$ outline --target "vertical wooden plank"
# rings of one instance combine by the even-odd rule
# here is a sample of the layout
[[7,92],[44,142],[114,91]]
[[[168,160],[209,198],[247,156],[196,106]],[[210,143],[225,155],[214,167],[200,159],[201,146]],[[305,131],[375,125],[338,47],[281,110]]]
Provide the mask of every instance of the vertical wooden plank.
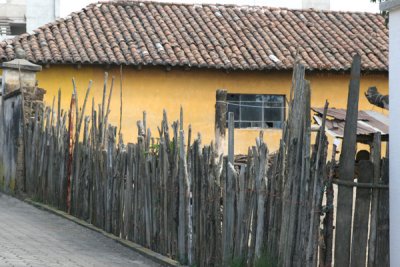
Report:
[[200,212],[201,210],[201,196],[202,192],[201,181],[201,171],[202,167],[200,143],[199,136],[194,142],[192,152],[192,183],[193,187],[192,191],[193,209],[193,238],[194,260],[197,264],[201,262],[201,231],[202,227],[201,222],[202,216]]
[[88,98],[92,85],[92,81],[89,81],[89,83],[81,110],[79,113],[78,97],[77,88],[75,84],[75,80],[72,78],[74,92],[76,99],[75,98],[76,103],[75,108],[76,106],[76,122],[75,141],[76,145],[74,150],[73,163],[73,194],[74,208],[74,212],[77,217],[81,217],[82,209],[82,205],[77,205],[82,202],[82,188],[83,182],[81,166],[81,150],[83,150],[83,145],[81,145],[79,141],[82,123],[84,119],[85,114],[85,110]]
[[[360,80],[361,62],[361,57],[358,55],[354,55],[351,71],[351,78],[349,86],[349,90],[346,117],[346,122],[340,159],[339,172],[339,178],[345,181],[353,181],[354,175],[354,168],[356,148],[357,124]],[[339,185],[338,190],[337,215],[336,220],[335,256],[335,266],[340,267],[345,266],[349,266],[350,262],[351,227],[352,223],[352,208],[353,188]]]
[[47,150],[48,142],[48,135],[49,129],[48,131],[49,119],[49,109],[50,108],[46,107],[44,112],[44,118],[42,121],[41,130],[42,128],[41,135],[41,142],[40,149],[41,151],[39,165],[39,173],[38,173],[41,185],[40,189],[41,195],[40,194],[41,200],[45,203],[47,203],[47,170],[48,164],[47,166],[48,156],[48,148]]
[[100,130],[100,136],[99,136],[101,144],[104,144],[105,134],[105,130],[107,126],[104,124],[105,112],[105,105],[107,89],[108,76],[108,72],[105,72],[104,76],[103,91],[102,102],[100,107],[99,105],[99,123],[98,123]]
[[112,140],[114,152],[112,154],[113,167],[112,172],[113,187],[112,198],[112,214],[111,227],[113,235],[119,236],[119,221],[120,215],[119,217],[120,205],[120,198],[121,174],[121,160],[122,155],[121,151],[115,147],[117,141],[116,136],[116,127],[111,128],[113,132],[112,134],[113,138]]
[[60,169],[60,182],[59,186],[60,198],[59,203],[60,201],[60,206],[62,210],[67,211],[67,192],[68,188],[67,184],[68,174],[68,168],[70,152],[69,143],[70,141],[68,131],[69,133],[69,129],[65,127],[67,122],[68,112],[65,112],[63,117],[60,135],[60,150],[63,154],[60,156],[60,160],[62,163],[62,165]]
[[61,111],[61,91],[59,88],[58,93],[57,109],[56,118],[56,122],[54,130],[54,143],[56,151],[55,161],[55,170],[53,176],[52,176],[54,188],[54,203],[56,207],[61,208],[60,205],[60,194],[59,190],[60,186],[59,186],[62,179],[62,170],[64,161],[62,157],[64,155],[62,149],[62,143],[60,139],[60,135],[61,129],[60,131],[60,126],[62,122]]
[[[376,244],[375,262],[379,264],[380,267],[387,267],[390,265],[389,258],[390,260],[389,238],[390,240],[389,231],[389,189],[382,189],[379,191],[378,202],[378,213],[377,230],[376,237],[377,235]],[[389,185],[389,161],[386,157],[382,161],[382,178],[381,183],[385,185]],[[396,253],[395,251],[391,253]]]
[[[250,214],[248,228],[248,233],[249,246],[247,256],[247,260],[252,266],[254,263],[255,249],[256,237],[254,233],[256,233],[257,227],[256,220],[257,222],[257,196],[255,192],[255,178],[253,174],[251,173],[250,177],[252,185],[251,186],[251,190],[252,192],[249,201],[249,205],[251,213]],[[253,159],[253,164],[254,172],[258,170],[259,168],[257,165],[257,160]],[[256,155],[254,152],[255,151],[255,147],[253,145],[252,150],[252,154],[255,159]]]
[[142,154],[140,144],[139,146],[139,142],[135,147],[135,167],[136,165],[133,182],[134,184],[134,201],[133,206],[134,204],[133,215],[133,241],[138,243],[139,239],[140,241],[139,232],[140,228],[139,227],[139,221],[141,214],[139,214],[140,212],[140,201],[141,197],[139,194],[141,189],[140,178],[140,166],[140,162]]
[[[224,197],[223,232],[223,264],[226,265],[229,263],[232,258],[233,249],[234,227],[234,182],[233,184],[234,174],[232,168],[228,168],[227,173],[224,191],[225,191]],[[233,166],[234,162],[234,115],[231,111],[228,115],[228,164]]]
[[[105,111],[103,123],[104,127],[102,128],[107,129],[108,125],[108,118],[110,111],[110,107],[112,95],[114,82],[115,77],[113,75],[111,82],[109,94],[107,105],[107,109]],[[105,135],[104,136],[103,145],[107,145],[105,143],[106,140]]]
[[[368,247],[368,266],[371,267],[377,266],[378,262],[375,262],[376,243],[377,235],[378,205],[379,189],[377,188],[373,188],[372,191],[371,209],[370,226],[370,231]],[[374,168],[373,173],[373,183],[377,185],[380,181],[381,173],[381,134],[382,133],[378,132],[374,134],[373,141],[371,145],[371,160],[373,164]]]
[[188,219],[187,208],[189,204],[188,178],[186,157],[185,152],[185,145],[184,132],[181,128],[180,133],[180,145],[179,143],[180,152],[179,157],[180,155],[179,187],[179,213],[178,236],[179,260],[181,263],[185,263],[188,259],[187,250],[186,251],[187,245],[187,233],[186,228],[188,223]]
[[335,175],[336,159],[337,145],[334,143],[332,147],[332,156],[329,167],[329,172],[327,181],[326,186],[326,206],[325,217],[323,223],[323,232],[324,244],[325,244],[324,248],[320,248],[320,267],[332,267],[333,239],[333,231],[334,209],[333,205],[334,201],[334,194],[332,181]]
[[238,184],[237,188],[239,193],[237,203],[237,219],[235,234],[236,240],[234,256],[239,257],[243,256],[243,239],[244,235],[242,230],[245,222],[245,220],[244,216],[246,207],[245,206],[245,195],[246,191],[245,184],[245,174],[246,166],[242,165],[240,169],[240,173],[238,177]]
[[133,144],[128,144],[127,155],[127,169],[125,186],[125,190],[124,213],[124,227],[125,227],[124,231],[125,235],[122,237],[131,240],[130,236],[131,236],[133,230],[132,227],[133,222],[132,220],[133,216],[132,212],[133,204],[133,182],[134,164],[133,160],[134,154],[134,149]]
[[[55,194],[54,189],[55,187],[53,181],[53,177],[55,176],[54,169],[54,164],[56,149],[54,144],[55,134],[53,125],[51,125],[52,121],[49,126],[48,135],[48,141],[47,139],[48,145],[48,150],[49,155],[48,162],[47,161],[48,166],[47,173],[46,172],[47,180],[48,202],[49,204],[54,206],[55,200]],[[53,111],[51,111],[51,117],[53,117]]]
[[267,185],[266,174],[268,170],[268,149],[266,145],[263,141],[262,131],[260,132],[260,136],[257,143],[259,143],[258,148],[258,170],[256,170],[256,183],[257,205],[257,226],[255,236],[256,240],[255,247],[255,259],[258,260],[261,256],[262,251],[264,243],[263,241],[264,233],[264,229],[265,223],[264,225],[265,215],[265,197]]
[[323,117],[321,126],[317,138],[317,151],[314,164],[314,173],[310,174],[313,176],[312,180],[312,184],[310,187],[312,194],[311,201],[310,226],[308,234],[308,241],[306,255],[306,261],[309,266],[316,266],[317,255],[316,250],[318,243],[318,237],[320,229],[320,213],[317,211],[321,209],[320,205],[322,198],[322,194],[321,185],[324,178],[321,174],[325,171],[321,167],[325,166],[325,162],[326,158],[324,156],[326,140],[325,129],[325,125],[328,107],[329,103],[326,101],[325,103]]
[[39,159],[40,148],[39,150],[40,134],[39,136],[40,131],[39,126],[40,128],[40,122],[38,119],[40,110],[37,105],[35,116],[33,124],[32,143],[32,152],[31,150],[32,155],[34,155],[30,161],[30,165],[32,182],[32,196],[37,197],[38,197],[38,186],[39,180],[37,175],[38,171]]
[[287,147],[287,159],[283,160],[285,166],[281,169],[284,173],[283,178],[283,192],[282,215],[283,213],[279,245],[279,257],[283,267],[288,267],[293,265],[293,256],[295,252],[296,242],[295,243],[298,227],[298,206],[295,204],[299,202],[299,191],[300,185],[298,181],[301,179],[302,169],[302,154],[304,126],[304,119],[303,121],[305,103],[304,102],[304,81],[305,68],[301,65],[296,65],[297,70],[296,70],[294,98],[291,109],[292,111],[288,120],[288,130],[285,142]]
[[[369,211],[371,199],[371,189],[358,187],[356,190],[356,196],[354,212],[353,232],[352,236],[351,255],[351,267],[362,267],[366,266],[367,245],[368,237],[368,227]],[[358,183],[371,183],[373,179],[374,165],[369,161],[365,160],[361,160],[358,164]]]
[[156,145],[153,137],[152,139],[152,143],[151,162],[150,160],[151,168],[151,188],[152,218],[152,237],[153,249],[156,251],[160,251],[161,247],[160,240],[160,232],[161,228],[160,219],[160,203],[161,205],[160,190],[159,169],[157,164],[158,160],[155,150]]
[[[311,217],[315,216],[315,213],[311,212],[310,211],[314,202],[310,201],[309,196],[314,188],[313,187],[311,169],[311,117],[310,119],[311,113],[310,107],[311,93],[309,81],[305,80],[304,85],[304,103],[305,103],[302,121],[304,122],[303,128],[304,132],[302,143],[304,144],[301,149],[301,173],[300,180],[296,183],[299,183],[299,203],[301,203],[298,207],[299,211],[298,218],[298,229],[296,237],[296,245],[293,258],[293,264],[300,264],[306,262],[307,247],[311,242],[307,242],[309,238],[310,229],[314,229],[314,220],[311,221]],[[311,250],[313,248],[310,247],[307,249]],[[318,138],[317,141],[321,141]]]
[[81,218],[87,221],[89,219],[90,191],[90,177],[89,179],[90,173],[90,160],[91,156],[89,150],[89,118],[87,115],[84,120],[83,136],[82,151],[82,170],[81,179],[80,194],[82,194],[81,199],[81,208],[82,206]]
[[43,200],[42,181],[41,173],[42,169],[43,155],[43,128],[45,113],[44,109],[40,109],[40,120],[38,121],[37,136],[37,157],[35,161],[35,174],[34,174],[36,178],[36,196],[39,200]]
[[225,145],[226,127],[226,116],[228,108],[227,101],[227,90],[223,89],[218,89],[216,92],[216,99],[215,122],[215,140],[216,158],[218,159],[224,152]]
[[178,122],[176,121],[172,123],[173,133],[173,140],[172,149],[170,155],[171,159],[171,163],[170,167],[171,167],[170,173],[172,174],[170,177],[170,209],[171,219],[170,223],[171,231],[171,255],[178,255],[178,229],[179,217],[178,219],[179,211],[178,213],[179,207],[179,183],[178,179],[179,171],[179,149]]
[[117,235],[122,238],[125,238],[126,235],[125,230],[124,214],[125,208],[125,185],[127,178],[127,152],[124,144],[120,142],[121,141],[121,135],[119,134],[118,142],[119,142],[118,148],[121,154],[120,160],[119,177],[118,185],[119,187],[118,200],[119,204],[118,217],[118,230]]
[[163,250],[165,254],[169,251],[168,248],[169,233],[168,228],[169,230],[168,223],[169,219],[168,219],[171,214],[168,214],[168,190],[167,192],[168,184],[168,168],[169,170],[168,162],[167,145],[165,139],[161,139],[160,142],[160,161],[161,167],[160,171],[162,175],[161,179],[162,187],[161,185],[162,191],[162,202],[163,204],[162,209],[163,213],[162,217],[163,223],[162,239],[163,243]]
[[106,158],[107,165],[106,172],[106,190],[105,223],[105,230],[110,233],[112,230],[112,206],[114,190],[114,164],[115,164],[113,155],[114,153],[114,140],[115,142],[114,130],[112,126],[109,126],[108,133],[108,143]]
[[188,252],[188,265],[192,265],[194,261],[193,235],[193,222],[194,218],[193,211],[193,176],[192,174],[193,172],[191,152],[192,150],[191,143],[192,129],[191,124],[189,124],[188,129],[188,137],[186,157],[187,162],[188,184],[187,192],[188,196],[187,198],[188,202],[187,204],[188,214],[187,234]]
[[[279,244],[280,232],[282,221],[282,200],[281,196],[283,195],[282,189],[283,173],[284,172],[280,169],[283,168],[285,155],[285,148],[283,140],[281,140],[279,150],[276,156],[275,164],[274,168],[273,177],[271,177],[272,184],[271,197],[270,206],[275,208],[271,209],[271,213],[272,212],[269,225],[270,225],[269,231],[270,233],[268,237],[267,251],[268,251],[273,259],[277,260],[279,256]],[[285,131],[283,131],[283,138],[284,136]],[[285,129],[285,126],[282,128]]]
[[[145,182],[146,186],[145,195],[146,203],[145,201],[146,211],[146,236],[147,234],[146,239],[148,239],[149,248],[153,248],[152,245],[152,240],[153,226],[152,222],[153,220],[152,213],[153,215],[152,196],[152,176],[150,170],[151,158],[150,149],[150,145],[151,133],[150,129],[147,129],[147,134],[145,137],[145,155],[146,153],[145,160]],[[145,126],[147,124],[146,119],[145,111],[143,121]]]
[[70,105],[69,114],[68,136],[68,150],[67,171],[67,198],[66,202],[67,206],[67,211],[70,215],[71,211],[71,194],[72,196],[71,189],[72,172],[73,158],[73,152],[75,141],[74,131],[75,117],[76,116],[75,111],[75,104],[76,106],[75,99],[75,94],[72,94]]
[[[223,170],[225,169],[223,166],[224,162],[222,154],[216,162],[211,162],[210,177],[210,191],[212,199],[212,208],[213,228],[214,232],[213,237],[213,244],[215,247],[213,254],[216,260],[215,263],[217,265],[221,265],[222,259],[222,248],[223,250],[222,241],[222,223],[223,215],[221,207],[221,199],[222,193],[221,184]],[[215,151],[211,143],[211,153],[214,155]],[[233,191],[233,198],[235,194]],[[215,160],[215,155],[213,160]],[[234,231],[234,228],[231,230]],[[236,170],[235,175],[236,177]],[[232,246],[233,249],[233,243]]]

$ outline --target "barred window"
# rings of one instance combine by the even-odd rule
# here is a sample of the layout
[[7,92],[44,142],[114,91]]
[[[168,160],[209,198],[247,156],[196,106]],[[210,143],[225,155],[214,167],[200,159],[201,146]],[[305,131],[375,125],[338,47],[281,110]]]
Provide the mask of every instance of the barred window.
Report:
[[235,128],[282,128],[282,125],[285,119],[285,95],[256,94],[227,94],[228,112],[233,112],[234,116]]

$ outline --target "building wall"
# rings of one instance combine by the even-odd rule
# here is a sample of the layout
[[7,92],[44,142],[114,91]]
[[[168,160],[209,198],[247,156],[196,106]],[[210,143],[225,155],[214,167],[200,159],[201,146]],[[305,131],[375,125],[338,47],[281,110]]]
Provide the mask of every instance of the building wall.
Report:
[[400,224],[400,207],[399,209],[400,198],[398,193],[400,189],[400,181],[398,178],[400,175],[400,128],[397,127],[400,114],[400,93],[399,89],[400,85],[400,49],[400,5],[399,1],[388,1],[387,5],[393,5],[390,11],[389,20],[389,65],[390,87],[390,109],[391,113],[390,118],[390,125],[394,126],[389,128],[389,133],[391,138],[390,143],[389,155],[390,159],[390,185],[389,189],[390,203],[390,247],[390,262],[391,266],[400,266],[400,254],[395,252],[400,250],[400,231],[395,226]]
[[0,0],[0,17],[4,18],[8,18],[14,20],[24,22],[26,0]]
[[31,32],[36,29],[48,23],[53,21],[59,17],[59,0],[27,0],[26,10],[27,32]]
[[[137,136],[136,121],[142,119],[142,111],[147,110],[148,125],[151,129],[154,136],[157,137],[157,127],[161,123],[163,109],[167,109],[169,122],[179,119],[180,104],[184,110],[184,116],[185,130],[191,123],[194,137],[199,131],[202,135],[203,144],[210,143],[214,136],[215,91],[220,88],[225,88],[231,93],[272,94],[282,94],[289,95],[291,84],[291,72],[235,72],[227,73],[222,71],[193,69],[188,71],[173,69],[169,72],[159,68],[151,68],[139,70],[132,67],[123,67],[123,119],[122,130],[125,141],[131,141]],[[82,104],[89,79],[94,80],[91,94],[97,104],[101,102],[103,79],[105,69],[101,67],[85,66],[80,69],[72,66],[61,66],[53,65],[38,74],[39,86],[46,89],[45,102],[50,105],[57,92],[58,88],[62,88],[62,106],[67,109],[72,91],[71,77],[75,77],[78,87],[79,104]],[[346,104],[349,78],[349,74],[327,74],[307,74],[306,78],[310,80],[312,91],[312,106],[323,107],[326,98],[330,103],[330,107],[345,108]],[[363,94],[369,86],[376,85],[382,93],[387,93],[388,87],[388,79],[386,74],[371,74],[363,76],[361,84],[360,101],[360,109],[378,109],[368,103]],[[235,129],[235,153],[247,153],[247,147],[255,144],[255,139],[258,135],[260,129]],[[119,82],[120,70],[118,66],[108,70],[109,74],[116,77],[112,98],[110,119],[112,124],[119,126]],[[281,135],[281,129],[266,129],[264,135],[270,150],[277,150]],[[87,110],[91,109],[90,104]]]

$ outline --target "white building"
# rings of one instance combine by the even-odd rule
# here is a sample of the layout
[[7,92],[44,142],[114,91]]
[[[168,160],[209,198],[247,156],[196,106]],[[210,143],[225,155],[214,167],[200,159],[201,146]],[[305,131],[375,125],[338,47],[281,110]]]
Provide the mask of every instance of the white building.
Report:
[[17,35],[26,32],[26,20],[25,16],[26,10],[25,0],[0,0],[0,38],[2,39],[6,36],[13,35]]
[[30,32],[39,27],[47,23],[51,22],[60,17],[60,0],[26,0],[26,18],[27,32]]
[[390,210],[390,266],[400,266],[400,236],[400,231],[397,227],[400,223],[400,137],[400,131],[399,127],[392,127],[399,124],[398,119],[400,115],[400,31],[400,0],[394,0],[381,3],[381,10],[389,11],[389,71],[390,123],[391,127],[389,128],[390,142],[389,154],[390,162],[389,186]]
[[0,0],[0,39],[10,38],[10,37],[31,31],[43,25],[60,17],[60,0]]

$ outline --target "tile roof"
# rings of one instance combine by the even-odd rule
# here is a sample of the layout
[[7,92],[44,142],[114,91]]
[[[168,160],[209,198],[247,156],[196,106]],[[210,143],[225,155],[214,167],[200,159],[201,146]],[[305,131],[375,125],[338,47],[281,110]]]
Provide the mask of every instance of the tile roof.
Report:
[[41,64],[58,64],[69,63],[92,64],[157,65],[223,69],[264,70],[292,69],[295,56],[311,70],[341,71],[350,69],[352,54],[359,53],[362,57],[362,70],[367,71],[388,71],[388,31],[383,17],[378,14],[367,13],[308,10],[297,10],[250,6],[163,3],[120,0],[89,5],[80,12],[73,13],[68,17],[40,27],[32,34],[24,34],[17,37],[0,43],[0,62],[13,59],[17,48],[25,49],[27,60]]

